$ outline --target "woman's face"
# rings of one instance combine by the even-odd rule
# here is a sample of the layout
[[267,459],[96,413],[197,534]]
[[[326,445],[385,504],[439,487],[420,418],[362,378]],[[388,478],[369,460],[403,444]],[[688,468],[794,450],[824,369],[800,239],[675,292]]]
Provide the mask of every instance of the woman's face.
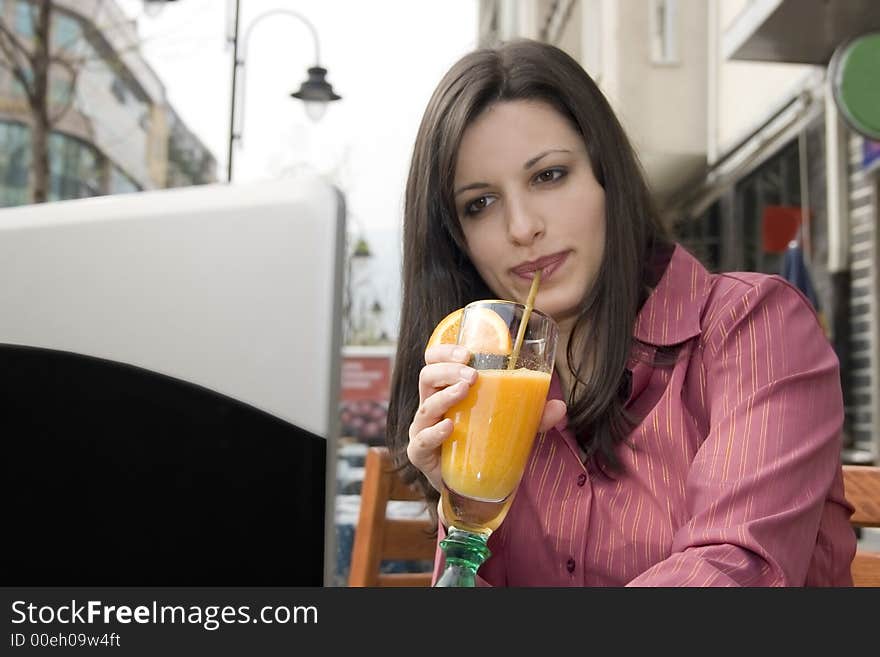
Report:
[[581,302],[595,281],[603,257],[605,236],[605,192],[595,179],[583,139],[565,118],[547,103],[531,101],[503,101],[489,106],[464,132],[457,159],[453,193],[470,258],[487,285],[500,298],[525,302],[535,271],[541,268],[542,278],[535,305],[563,325],[577,317]]

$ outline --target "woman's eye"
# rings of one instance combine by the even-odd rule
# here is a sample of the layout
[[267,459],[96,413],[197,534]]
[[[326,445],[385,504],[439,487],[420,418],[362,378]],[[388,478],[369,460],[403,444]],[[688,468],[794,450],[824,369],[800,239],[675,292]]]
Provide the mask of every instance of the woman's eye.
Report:
[[551,168],[540,172],[534,178],[535,182],[542,183],[554,182],[562,178],[567,173],[565,169],[561,168]]
[[464,210],[465,214],[469,216],[477,214],[486,208],[494,202],[494,199],[488,196],[482,196],[466,204]]

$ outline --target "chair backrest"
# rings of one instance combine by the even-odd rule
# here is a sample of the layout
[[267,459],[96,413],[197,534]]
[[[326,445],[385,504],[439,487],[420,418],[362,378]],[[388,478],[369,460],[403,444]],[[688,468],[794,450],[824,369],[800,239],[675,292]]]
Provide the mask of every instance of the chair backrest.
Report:
[[[854,527],[880,527],[880,467],[868,466],[843,465],[845,496],[855,509],[850,521]],[[866,586],[875,587],[880,586],[880,553],[860,550],[856,553],[851,569],[854,586]]]
[[366,456],[359,517],[355,532],[349,578],[349,587],[430,586],[432,575],[430,571],[411,573],[380,573],[380,564],[386,560],[411,561],[433,561],[436,547],[436,525],[427,518],[392,518],[387,515],[388,501],[407,501],[424,500],[419,492],[403,483],[395,470],[388,450],[383,447],[370,447]]

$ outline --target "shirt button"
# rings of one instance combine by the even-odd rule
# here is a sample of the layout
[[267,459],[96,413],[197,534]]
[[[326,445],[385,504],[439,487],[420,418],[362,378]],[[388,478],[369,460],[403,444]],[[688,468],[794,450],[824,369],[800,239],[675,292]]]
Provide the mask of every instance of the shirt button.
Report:
[[575,569],[576,565],[576,563],[574,559],[570,558],[566,563],[566,567],[569,573],[573,573]]
[[585,485],[587,478],[586,474],[582,473],[578,475],[577,480],[577,484],[579,487],[583,487]]

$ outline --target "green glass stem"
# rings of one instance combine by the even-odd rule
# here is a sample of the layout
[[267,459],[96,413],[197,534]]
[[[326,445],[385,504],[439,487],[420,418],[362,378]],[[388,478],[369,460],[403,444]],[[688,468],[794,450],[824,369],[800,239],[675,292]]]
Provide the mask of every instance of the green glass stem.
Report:
[[440,542],[445,558],[445,568],[434,587],[476,587],[476,570],[492,555],[487,545],[488,536],[451,527],[446,538]]

